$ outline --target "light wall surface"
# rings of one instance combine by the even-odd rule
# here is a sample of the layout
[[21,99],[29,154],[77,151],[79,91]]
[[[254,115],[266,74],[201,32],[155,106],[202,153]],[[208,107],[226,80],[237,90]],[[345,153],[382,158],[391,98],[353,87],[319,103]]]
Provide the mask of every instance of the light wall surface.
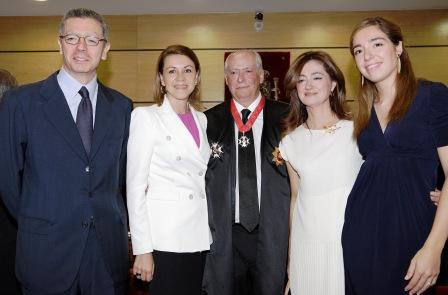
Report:
[[[347,81],[348,97],[350,101],[356,100],[356,91],[359,80],[359,75],[348,49],[349,37],[354,26],[366,17],[382,16],[400,25],[405,37],[405,44],[408,48],[417,76],[448,84],[448,10],[422,10],[418,11],[392,11],[305,13],[296,12],[264,14],[264,30],[256,33],[253,27],[253,14],[248,13],[140,15],[130,16],[105,16],[112,32],[110,33],[111,49],[107,61],[102,63],[99,70],[99,78],[106,84],[122,92],[131,98],[138,104],[152,103],[153,82],[155,74],[155,64],[162,49],[171,44],[183,44],[194,49],[200,60],[202,68],[202,97],[208,107],[224,100],[224,77],[223,68],[224,52],[244,48],[252,48],[262,51],[286,51],[291,53],[291,62],[300,54],[309,50],[324,50],[332,56],[344,72]],[[0,17],[0,68],[8,69],[22,84],[42,80],[61,67],[61,59],[57,44],[58,29],[60,16],[50,17]]]

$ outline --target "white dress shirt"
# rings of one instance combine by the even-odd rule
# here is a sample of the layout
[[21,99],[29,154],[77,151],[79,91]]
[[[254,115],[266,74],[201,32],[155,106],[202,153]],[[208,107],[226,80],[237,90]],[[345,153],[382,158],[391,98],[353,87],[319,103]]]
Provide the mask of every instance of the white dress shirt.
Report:
[[[260,153],[261,140],[263,125],[263,109],[259,114],[252,127],[252,130],[254,139],[254,143],[256,167],[257,182],[258,204],[260,209],[261,193],[261,158]],[[236,161],[235,165],[236,169],[236,176],[235,199],[235,223],[239,223],[239,186],[238,163],[238,128],[235,122],[235,143]],[[255,101],[247,107],[251,112],[249,118],[252,116],[254,111],[258,105],[261,100],[261,94],[259,94]],[[237,110],[241,118],[241,111],[246,108],[233,99]]]

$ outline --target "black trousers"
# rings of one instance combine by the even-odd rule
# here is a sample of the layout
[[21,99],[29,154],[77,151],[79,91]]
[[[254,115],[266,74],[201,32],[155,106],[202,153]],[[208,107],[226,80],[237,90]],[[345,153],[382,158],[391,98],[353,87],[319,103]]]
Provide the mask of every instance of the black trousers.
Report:
[[149,295],[200,295],[202,292],[202,281],[205,263],[205,252],[183,253],[178,253],[158,251],[153,251],[154,264],[155,264],[153,280],[149,284]]
[[261,294],[261,290],[259,290],[259,284],[257,283],[258,271],[256,267],[258,236],[259,231],[257,226],[252,232],[248,232],[244,227],[239,224],[234,224],[232,228],[233,257],[234,271],[234,295],[254,295]]

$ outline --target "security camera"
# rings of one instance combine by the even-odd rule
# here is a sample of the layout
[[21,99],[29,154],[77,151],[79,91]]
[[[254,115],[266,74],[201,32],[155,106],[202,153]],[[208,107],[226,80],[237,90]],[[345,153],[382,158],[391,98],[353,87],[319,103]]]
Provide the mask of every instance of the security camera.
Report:
[[254,16],[255,21],[261,21],[259,22],[263,21],[263,12],[261,11],[257,11],[255,14],[255,18]]

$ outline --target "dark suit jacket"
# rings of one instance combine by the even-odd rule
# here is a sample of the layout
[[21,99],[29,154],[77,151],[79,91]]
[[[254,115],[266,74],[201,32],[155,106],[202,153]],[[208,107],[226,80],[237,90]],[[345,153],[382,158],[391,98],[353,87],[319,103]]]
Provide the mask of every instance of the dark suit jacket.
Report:
[[[285,280],[288,246],[290,191],[285,164],[278,167],[272,161],[272,152],[279,144],[280,138],[280,122],[286,112],[287,104],[267,100],[263,112],[263,127],[261,143],[261,172],[262,176],[258,248],[253,250],[257,252],[257,266],[259,275],[256,279],[256,294],[265,295],[282,294]],[[210,144],[217,143],[222,146],[223,152],[219,158],[210,157],[206,177],[206,187],[209,209],[209,222],[213,237],[213,243],[207,258],[203,286],[208,295],[228,295],[233,294],[232,217],[232,198],[234,201],[236,172],[234,122],[230,110],[230,101],[227,101],[205,112],[208,120],[207,135]]]
[[93,216],[95,224],[95,231],[106,265],[116,285],[124,284],[128,269],[127,240],[127,220],[121,192],[125,177],[126,148],[132,102],[121,94],[99,83],[94,131],[90,158],[86,155],[80,136],[62,91],[58,85],[55,73],[46,80],[21,87],[8,93],[0,107],[0,194],[12,215],[17,219],[18,225],[16,271],[17,277],[24,287],[43,293],[58,293],[69,288],[78,271],[89,229],[89,222]]

